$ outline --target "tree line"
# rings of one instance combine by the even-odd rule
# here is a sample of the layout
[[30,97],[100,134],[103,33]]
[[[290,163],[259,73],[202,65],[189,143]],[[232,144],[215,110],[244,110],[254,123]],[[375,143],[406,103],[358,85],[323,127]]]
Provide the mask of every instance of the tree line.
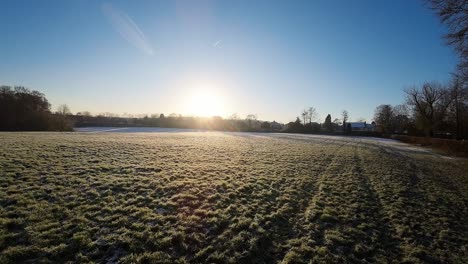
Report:
[[384,133],[403,133],[411,135],[464,139],[468,139],[468,2],[458,0],[427,0],[427,4],[437,14],[441,22],[448,28],[448,33],[444,36],[448,45],[452,46],[459,58],[458,65],[449,82],[444,84],[435,81],[426,82],[419,86],[415,86],[405,89],[406,99],[403,104],[395,106],[386,104],[378,106],[375,111],[374,119]]
[[405,103],[400,105],[394,106],[388,104],[384,104],[377,107],[375,111],[374,118],[383,133],[392,134],[392,133],[422,136],[438,137],[462,139],[468,138],[468,89],[457,76],[450,83],[445,85],[434,81],[425,83],[420,86],[415,86],[405,89],[406,99]]
[[346,123],[348,116],[347,111],[343,111],[343,123],[339,119],[331,120],[331,115],[327,116],[323,124],[315,123],[318,113],[314,107],[310,107],[302,112],[303,122],[298,117],[296,122],[291,122],[285,126],[277,122],[259,121],[256,114],[248,114],[243,120],[236,113],[225,119],[218,116],[210,117],[195,117],[172,114],[168,116],[162,114],[146,115],[138,117],[124,117],[109,113],[94,115],[87,111],[72,114],[67,105],[60,105],[55,112],[51,111],[51,106],[44,94],[37,91],[32,91],[22,86],[0,86],[0,131],[72,131],[74,127],[91,127],[96,126],[107,127],[157,127],[182,128],[227,131],[262,132],[276,132],[281,131],[305,133],[332,133],[337,132],[342,124]]
[[120,117],[114,114],[108,113],[93,115],[87,111],[79,112],[73,115],[67,105],[60,105],[54,113],[51,109],[51,106],[44,94],[38,91],[32,91],[22,86],[15,86],[13,87],[4,85],[0,87],[0,131],[72,131],[74,127],[98,126],[121,127],[155,127],[184,128],[208,130],[258,132],[278,131],[283,128],[276,122],[259,121],[256,114],[249,114],[243,120],[236,114],[234,114],[226,120],[218,116],[210,117],[198,117],[184,116],[173,114],[166,116],[164,114],[139,117]]
[[[348,125],[349,113],[344,109],[340,119],[336,118],[332,121],[332,116],[328,114],[323,123],[316,122],[318,114],[315,108],[311,107],[301,112],[301,117],[297,117],[295,121],[289,123],[284,127],[275,122],[257,121],[257,115],[251,114],[242,119],[235,115],[227,119],[219,117],[204,118],[200,117],[186,117],[173,114],[166,117],[164,114],[140,117],[118,117],[110,114],[93,116],[88,112],[80,112],[75,115],[71,114],[70,109],[65,105],[60,105],[55,113],[51,111],[50,104],[44,95],[37,91],[32,91],[21,86],[12,87],[8,86],[0,86],[0,130],[7,131],[42,131],[46,130],[69,131],[75,126],[138,126],[184,128],[230,131],[282,131],[304,133],[351,133]],[[455,74],[450,83],[427,82],[419,86],[415,86],[405,89],[406,101],[402,104],[394,106],[388,104],[384,104],[377,107],[374,114],[377,133],[392,134],[405,134],[412,135],[463,139],[468,139],[468,90],[466,84]],[[279,126],[273,128],[274,122]]]
[[43,131],[47,130],[64,131],[71,131],[72,129],[71,123],[68,121],[67,116],[69,113],[68,108],[64,105],[60,106],[57,112],[53,113],[50,108],[50,104],[43,94],[37,91],[31,91],[25,87],[19,86],[12,87],[10,86],[0,86],[0,130],[5,131]]
[[[378,136],[380,132],[373,129],[366,129],[359,131],[353,130],[349,121],[349,113],[347,110],[343,110],[341,114],[341,118],[335,118],[332,122],[332,117],[329,113],[321,124],[318,120],[318,113],[315,107],[308,107],[302,111],[300,116],[298,116],[294,122],[290,122],[286,125],[285,132],[298,133],[335,134],[341,134],[366,135]],[[357,121],[361,123],[367,123],[363,118],[359,118]],[[374,125],[374,123],[372,122],[367,125]]]
[[282,129],[281,125],[275,122],[259,121],[256,114],[249,114],[243,120],[236,113],[225,119],[219,116],[207,117],[185,116],[175,114],[171,114],[167,116],[163,114],[155,114],[136,117],[131,116],[119,116],[109,113],[94,115],[86,111],[83,112],[79,112],[75,115],[70,115],[69,118],[75,127],[91,127],[96,126],[107,127],[160,127],[175,128],[194,129],[207,130],[230,131],[257,132],[263,132],[278,131]]

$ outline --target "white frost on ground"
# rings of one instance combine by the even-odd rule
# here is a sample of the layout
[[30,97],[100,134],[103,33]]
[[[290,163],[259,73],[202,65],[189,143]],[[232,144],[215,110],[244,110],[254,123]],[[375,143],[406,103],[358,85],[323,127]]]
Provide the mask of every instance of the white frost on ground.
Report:
[[319,135],[297,134],[282,134],[278,133],[279,137],[296,138],[302,138],[300,139],[309,138],[312,140],[335,140],[347,142],[353,141],[360,142],[382,147],[385,149],[396,152],[403,155],[414,154],[424,154],[439,158],[453,159],[453,157],[446,156],[436,153],[431,149],[413,145],[405,143],[392,139],[372,137],[345,136],[337,136]]
[[451,159],[452,157],[441,155],[436,153],[430,149],[412,145],[392,139],[372,137],[344,136],[326,135],[299,134],[281,133],[266,133],[244,132],[224,132],[190,129],[170,128],[148,127],[80,127],[75,129],[74,131],[86,133],[202,133],[223,133],[234,136],[251,137],[267,137],[287,139],[295,139],[315,141],[321,141],[325,140],[330,141],[353,142],[359,143],[360,142],[377,146],[383,147],[388,150],[398,152],[399,154],[408,155],[409,153],[418,154],[425,154],[440,158],[446,158]]
[[77,127],[73,129],[77,132],[96,133],[108,132],[111,133],[154,133],[175,132],[203,132],[203,130],[189,129],[170,128],[148,127]]

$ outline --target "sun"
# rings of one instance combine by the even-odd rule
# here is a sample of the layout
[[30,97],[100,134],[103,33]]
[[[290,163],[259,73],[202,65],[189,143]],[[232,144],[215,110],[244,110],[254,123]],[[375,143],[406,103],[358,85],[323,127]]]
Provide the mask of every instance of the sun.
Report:
[[217,91],[207,89],[198,89],[191,94],[190,100],[188,104],[188,114],[201,117],[222,116],[225,114],[224,103],[223,97],[215,92]]

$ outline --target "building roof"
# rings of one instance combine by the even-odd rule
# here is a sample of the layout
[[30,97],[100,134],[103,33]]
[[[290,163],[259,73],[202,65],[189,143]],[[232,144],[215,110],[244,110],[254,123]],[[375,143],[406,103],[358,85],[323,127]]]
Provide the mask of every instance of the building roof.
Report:
[[350,124],[352,128],[365,128],[366,126],[366,122],[348,122],[348,124]]

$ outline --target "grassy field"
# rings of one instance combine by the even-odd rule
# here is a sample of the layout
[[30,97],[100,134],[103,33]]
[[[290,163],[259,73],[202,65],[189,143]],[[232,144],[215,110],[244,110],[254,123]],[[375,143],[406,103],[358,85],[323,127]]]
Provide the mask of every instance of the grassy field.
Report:
[[352,138],[254,134],[227,134],[210,132],[200,133],[109,134],[105,133],[0,133],[0,263],[98,262],[107,263],[223,263],[396,262],[468,263],[468,161],[460,159],[449,159],[426,152],[402,148],[372,140]]

